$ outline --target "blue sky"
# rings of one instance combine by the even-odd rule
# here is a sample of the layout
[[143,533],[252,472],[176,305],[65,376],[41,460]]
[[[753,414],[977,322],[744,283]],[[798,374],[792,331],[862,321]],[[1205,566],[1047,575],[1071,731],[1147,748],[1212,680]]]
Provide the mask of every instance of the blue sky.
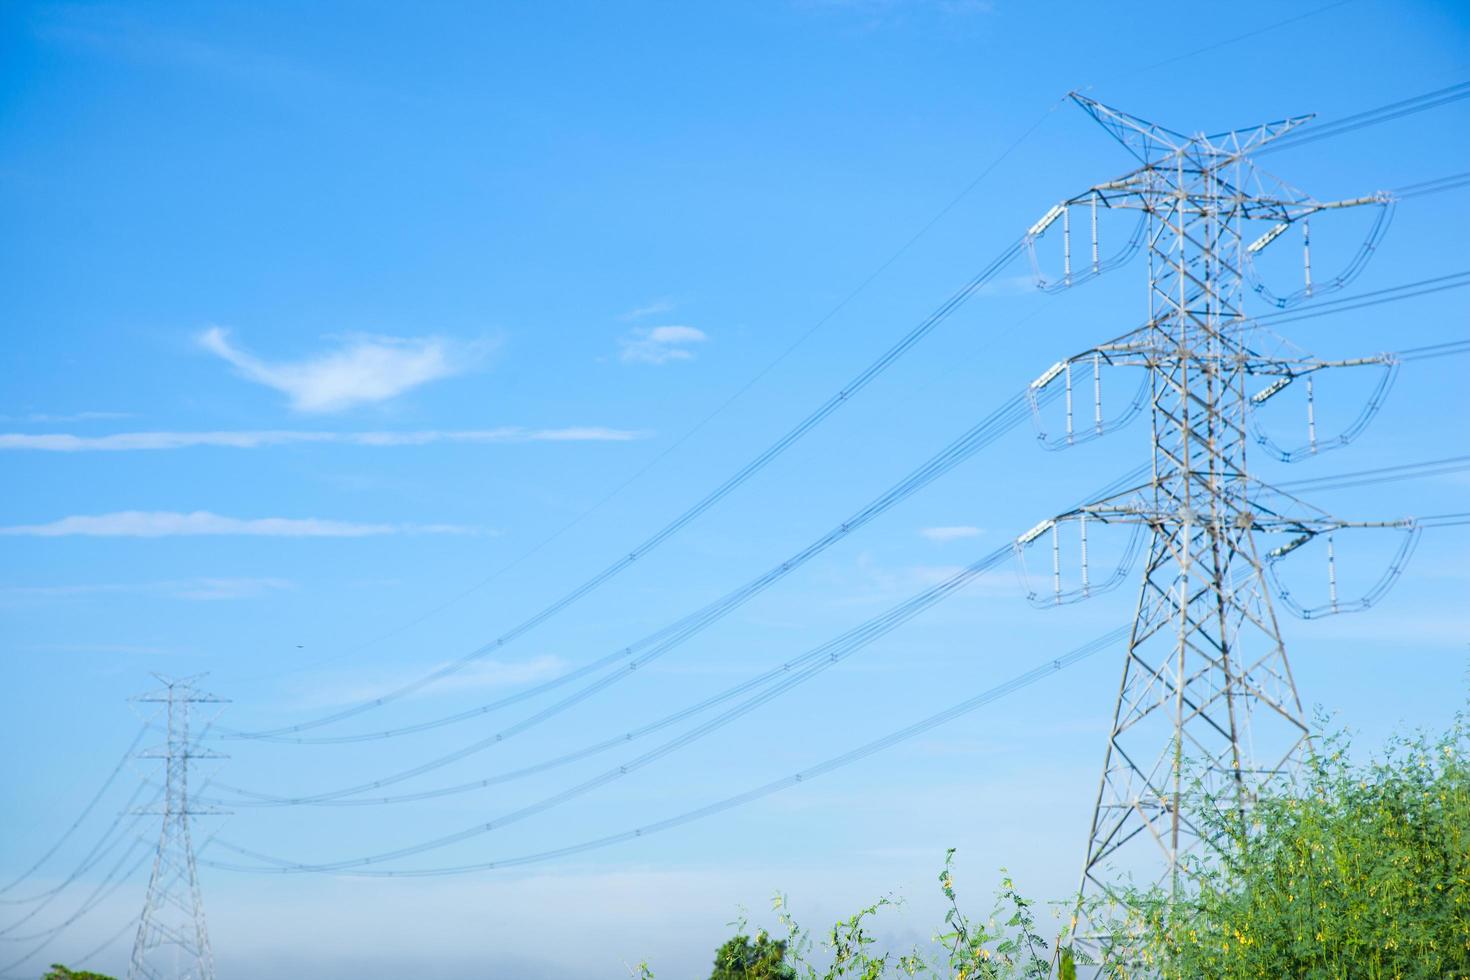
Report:
[[[771,0],[747,4],[8,4],[0,14],[0,303],[10,342],[0,368],[0,607],[8,739],[0,868],[18,875],[80,810],[138,725],[127,699],[164,674],[207,672],[234,728],[291,724],[355,703],[468,653],[617,558],[778,437],[950,294],[1058,200],[1132,168],[1125,151],[1062,97],[1073,88],[1176,129],[1214,131],[1311,111],[1326,121],[1470,78],[1470,18],[1458,3],[1243,4],[1219,10],[950,0]],[[1002,864],[1034,895],[1062,897],[1074,883],[1120,662],[1116,650],[838,775],[660,836],[519,871],[417,881],[247,876],[206,869],[204,887],[222,979],[353,975],[610,977],[645,956],[668,977],[697,974],[741,904],[759,912],[778,887],[814,925],[890,890],[909,898],[892,934],[922,938],[939,919],[929,883],[946,846],[959,847],[963,884],[979,903]],[[1038,294],[1022,261],[760,475],[615,581],[454,679],[337,727],[358,732],[414,723],[497,698],[618,649],[742,583],[844,519],[1062,357],[1132,328],[1147,314],[1141,262],[1055,298]],[[1147,426],[1136,424],[1094,444],[1047,454],[1020,428],[641,674],[505,745],[403,786],[409,790],[476,778],[621,732],[782,662],[922,589],[1146,459]],[[629,779],[501,833],[426,855],[418,866],[471,862],[549,848],[649,822],[794,771],[961,699],[1127,620],[1132,586],[1064,610],[1035,611],[1006,567],[798,690]],[[1401,724],[1443,725],[1465,701],[1470,626],[1464,528],[1427,532],[1402,582],[1368,613],[1283,625],[1301,693],[1375,744]],[[242,810],[224,822],[222,837],[311,862],[382,851],[480,822],[613,764],[608,756],[493,791],[397,807]],[[1470,110],[1461,102],[1263,158],[1266,169],[1321,199],[1346,198],[1465,170]],[[1465,454],[1461,364],[1448,358],[1406,364],[1382,413],[1350,448],[1289,466],[1253,457],[1266,479],[1299,478]],[[531,711],[524,708],[410,737],[338,747],[232,742],[218,780],[287,796],[358,782],[443,754]],[[1283,327],[1301,348],[1340,358],[1465,338],[1466,293],[1451,291]],[[1462,271],[1464,190],[1406,201],[1353,292]],[[1464,473],[1321,494],[1319,504],[1347,518],[1463,511]],[[70,929],[34,962],[77,955],[123,924],[142,899],[138,880]],[[1391,534],[1340,543],[1343,591],[1371,583],[1392,552]],[[1324,267],[1349,254],[1367,225],[1346,213],[1312,224]],[[1351,378],[1319,386],[1320,425],[1348,420],[1366,388]],[[31,884],[75,865],[124,791]],[[1288,571],[1294,594],[1321,594],[1323,556],[1305,553]],[[1267,419],[1299,438],[1299,405]],[[120,972],[126,942],[93,964]]]

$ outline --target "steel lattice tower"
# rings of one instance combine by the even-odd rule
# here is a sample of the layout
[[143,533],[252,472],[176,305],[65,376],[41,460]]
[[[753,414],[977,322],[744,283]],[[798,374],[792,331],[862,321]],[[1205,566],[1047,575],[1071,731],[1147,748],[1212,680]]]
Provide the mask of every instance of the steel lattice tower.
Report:
[[[1213,135],[1184,136],[1074,94],[1072,98],[1139,160],[1139,168],[1058,205],[1030,230],[1030,243],[1061,220],[1065,275],[1045,288],[1062,288],[1108,269],[1097,249],[1098,211],[1122,209],[1141,213],[1134,244],[1147,253],[1150,306],[1146,326],[1054,367],[1033,385],[1034,392],[1066,377],[1067,443],[1073,442],[1073,366],[1125,365],[1145,369],[1152,426],[1152,473],[1147,483],[1047,521],[1018,541],[1018,549],[1062,524],[1081,524],[1084,596],[1089,593],[1085,561],[1087,524],[1130,524],[1147,536],[1147,556],[1091,824],[1079,895],[1079,909],[1109,895],[1113,872],[1123,871],[1177,890],[1195,855],[1205,861],[1221,833],[1270,783],[1289,773],[1309,746],[1309,732],[1277,623],[1267,579],[1270,564],[1316,535],[1351,526],[1406,526],[1407,522],[1359,523],[1341,522],[1255,479],[1246,468],[1246,443],[1261,440],[1252,429],[1252,411],[1294,381],[1328,367],[1393,363],[1384,357],[1333,362],[1263,354],[1252,347],[1260,337],[1242,306],[1249,287],[1281,307],[1347,281],[1313,284],[1306,244],[1305,286],[1289,297],[1275,297],[1252,277],[1253,258],[1291,227],[1306,228],[1308,216],[1331,208],[1392,203],[1385,195],[1328,203],[1317,202],[1255,169],[1249,154],[1311,118],[1306,116]],[[1073,269],[1071,216],[1075,208],[1091,215],[1092,258]],[[1287,534],[1291,539],[1263,555],[1256,546],[1260,534]],[[1101,921],[1077,928],[1084,942]],[[1094,434],[1103,433],[1100,394]],[[1371,237],[1356,265],[1372,253]]]
[[194,688],[192,678],[173,680],[159,676],[163,689],[133,699],[138,702],[164,705],[167,737],[164,746],[143,752],[140,757],[164,760],[164,791],[160,807],[140,811],[162,815],[162,824],[144,906],[142,911],[131,958],[128,980],[214,980],[214,966],[197,872],[191,829],[193,816],[219,814],[220,810],[195,804],[190,797],[190,771],[194,760],[223,757],[197,747],[198,735],[191,731],[191,707],[220,704],[225,700]]

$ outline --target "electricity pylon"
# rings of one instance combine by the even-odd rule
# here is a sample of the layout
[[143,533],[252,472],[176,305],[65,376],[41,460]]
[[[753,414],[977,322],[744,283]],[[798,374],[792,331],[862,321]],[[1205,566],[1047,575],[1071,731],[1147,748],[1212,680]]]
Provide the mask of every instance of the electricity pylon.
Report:
[[[1145,327],[1053,367],[1032,388],[1066,384],[1067,444],[1078,439],[1073,407],[1073,366],[1091,371],[1098,396],[1093,426],[1081,426],[1081,438],[1103,433],[1099,372],[1102,365],[1128,365],[1147,371],[1146,398],[1152,421],[1152,474],[1146,483],[1045,522],[1017,541],[1023,547],[1057,525],[1080,524],[1084,573],[1078,597],[1088,594],[1086,536],[1088,524],[1130,524],[1148,535],[1147,556],[1096,799],[1079,892],[1079,909],[1111,894],[1118,870],[1177,890],[1197,855],[1203,861],[1265,788],[1290,772],[1309,746],[1308,729],[1279,629],[1267,579],[1268,565],[1313,538],[1348,526],[1409,526],[1410,522],[1341,522],[1255,479],[1246,468],[1247,442],[1262,442],[1251,413],[1294,381],[1331,367],[1379,364],[1391,374],[1393,361],[1383,356],[1336,362],[1258,353],[1254,345],[1263,337],[1243,309],[1247,287],[1281,307],[1344,283],[1370,256],[1391,202],[1387,195],[1320,203],[1255,169],[1250,154],[1311,118],[1301,117],[1213,135],[1184,136],[1075,94],[1073,99],[1139,160],[1139,168],[1058,205],[1031,228],[1030,243],[1060,221],[1063,235],[1063,276],[1043,288],[1061,288],[1099,274],[1116,262],[1098,256],[1098,213],[1119,209],[1140,212],[1132,247],[1147,253],[1150,307]],[[1381,206],[1370,239],[1345,273],[1326,283],[1312,281],[1306,219],[1322,211],[1360,205]],[[1293,226],[1303,230],[1304,286],[1287,297],[1271,295],[1252,273],[1255,256]],[[1091,252],[1073,263],[1072,211],[1091,219]],[[1257,535],[1289,534],[1285,544],[1261,553]],[[1104,925],[1098,920],[1076,928],[1082,942]],[[1308,391],[1310,453],[1319,449]]]
[[208,936],[191,832],[192,817],[218,814],[224,811],[195,804],[190,798],[190,770],[194,760],[221,758],[220,754],[197,747],[199,735],[191,732],[191,707],[226,703],[223,699],[194,688],[192,678],[174,680],[155,675],[165,685],[161,690],[134,698],[137,702],[163,704],[168,734],[164,746],[141,753],[140,757],[164,760],[164,792],[160,807],[139,811],[161,815],[162,824],[144,906],[142,911],[131,958],[128,980],[214,980],[214,964]]

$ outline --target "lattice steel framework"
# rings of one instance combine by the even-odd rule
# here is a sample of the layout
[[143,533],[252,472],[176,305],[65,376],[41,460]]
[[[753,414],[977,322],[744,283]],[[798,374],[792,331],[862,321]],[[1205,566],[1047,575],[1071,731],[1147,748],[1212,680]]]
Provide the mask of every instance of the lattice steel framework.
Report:
[[190,795],[190,773],[195,760],[222,758],[218,753],[198,748],[198,733],[191,730],[195,706],[225,704],[225,700],[193,687],[194,678],[175,680],[159,676],[163,689],[133,699],[137,702],[162,705],[167,724],[165,745],[140,753],[142,758],[163,759],[165,792],[160,807],[140,811],[161,815],[162,823],[148,888],[132,953],[128,980],[213,980],[215,973],[193,847],[191,826],[194,816],[219,814],[224,811],[194,803]]
[[[1314,536],[1350,526],[1407,526],[1407,521],[1369,525],[1339,521],[1253,478],[1246,468],[1246,446],[1253,440],[1252,411],[1293,381],[1329,367],[1376,363],[1392,372],[1391,358],[1333,362],[1260,353],[1252,347],[1261,336],[1242,307],[1248,288],[1281,307],[1345,282],[1368,259],[1391,202],[1384,194],[1332,203],[1317,202],[1255,169],[1250,153],[1311,118],[1300,117],[1220,134],[1185,136],[1074,94],[1073,98],[1141,162],[1137,169],[1056,206],[1031,229],[1031,242],[1060,221],[1063,237],[1063,277],[1045,288],[1062,288],[1105,271],[1114,261],[1099,257],[1098,212],[1127,209],[1141,213],[1132,246],[1147,251],[1150,315],[1144,327],[1053,368],[1032,387],[1037,390],[1066,377],[1067,442],[1073,441],[1072,374],[1074,366],[1126,365],[1145,369],[1152,424],[1152,474],[1147,483],[1048,521],[1017,542],[1019,547],[1066,522],[1081,524],[1085,593],[1087,524],[1133,524],[1148,535],[1147,556],[1090,831],[1080,890],[1081,899],[1107,897],[1119,871],[1177,888],[1193,854],[1207,851],[1235,815],[1242,818],[1261,789],[1292,769],[1308,746],[1308,729],[1273,609],[1266,566]],[[1254,256],[1294,226],[1305,230],[1309,214],[1355,205],[1380,205],[1379,220],[1354,265],[1330,283],[1313,284],[1306,244],[1304,286],[1287,297],[1271,295],[1252,273]],[[1091,215],[1091,256],[1073,264],[1072,212]],[[1262,555],[1256,544],[1259,534],[1288,534],[1286,542]],[[1098,410],[1095,435],[1107,429]]]

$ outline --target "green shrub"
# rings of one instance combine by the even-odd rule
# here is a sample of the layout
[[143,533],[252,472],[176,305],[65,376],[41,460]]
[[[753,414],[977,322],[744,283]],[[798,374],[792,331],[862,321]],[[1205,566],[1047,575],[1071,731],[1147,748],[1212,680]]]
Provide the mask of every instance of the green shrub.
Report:
[[50,970],[42,976],[42,980],[114,980],[114,978],[98,973],[87,971],[74,971],[61,964],[52,964]]
[[[1005,878],[989,919],[982,923],[964,915],[954,886],[953,849],[948,852],[938,881],[949,904],[943,931],[934,937],[945,952],[935,960],[916,949],[905,953],[878,952],[870,921],[897,901],[885,897],[835,924],[819,940],[796,922],[781,894],[772,903],[787,937],[774,941],[764,932],[758,933],[754,942],[745,933],[745,922],[736,923],[740,932],[720,948],[711,980],[835,980],[881,980],[888,977],[942,977],[957,980],[1044,980],[1052,975],[1053,949],[1036,931],[1031,902],[1019,895],[1009,877]],[[1076,980],[1069,951],[1063,950],[1059,961],[1062,980]],[[654,973],[642,964],[640,978],[650,980]]]
[[1171,980],[1301,977],[1313,980],[1470,977],[1470,733],[1462,716],[1443,738],[1393,739],[1382,760],[1358,768],[1347,764],[1344,737],[1326,738],[1295,791],[1262,799],[1252,808],[1247,832],[1219,819],[1214,829],[1229,834],[1233,845],[1223,859],[1197,873],[1197,887],[1172,900],[1160,891],[1125,893],[1125,903],[1133,909],[1130,935],[1116,939],[1111,956],[1115,976],[1155,975]]
[[[1294,785],[1254,802],[1243,821],[1232,800],[1218,798],[1195,812],[1225,848],[1208,863],[1188,868],[1190,885],[1173,897],[1160,889],[1117,888],[1124,914],[1101,951],[1101,974],[1120,980],[1246,980],[1296,978],[1307,980],[1470,980],[1470,725],[1463,714],[1443,737],[1393,738],[1380,760],[1356,767],[1346,762],[1346,736],[1318,737],[1317,750]],[[774,904],[787,937],[776,942],[760,932],[753,943],[743,931],[720,949],[715,979],[821,980],[935,977],[956,980],[1076,980],[1076,967],[1065,934],[1049,945],[1038,932],[1030,902],[1004,877],[991,916],[982,922],[966,916],[956,900],[951,849],[939,879],[949,906],[933,947],[901,954],[878,953],[870,921],[894,902],[885,898],[833,926],[818,942],[794,921],[781,895]]]
[[765,931],[759,931],[753,941],[749,935],[738,934],[720,947],[716,954],[714,968],[710,980],[796,980],[797,975],[794,968],[785,962],[786,941],[773,941]]

